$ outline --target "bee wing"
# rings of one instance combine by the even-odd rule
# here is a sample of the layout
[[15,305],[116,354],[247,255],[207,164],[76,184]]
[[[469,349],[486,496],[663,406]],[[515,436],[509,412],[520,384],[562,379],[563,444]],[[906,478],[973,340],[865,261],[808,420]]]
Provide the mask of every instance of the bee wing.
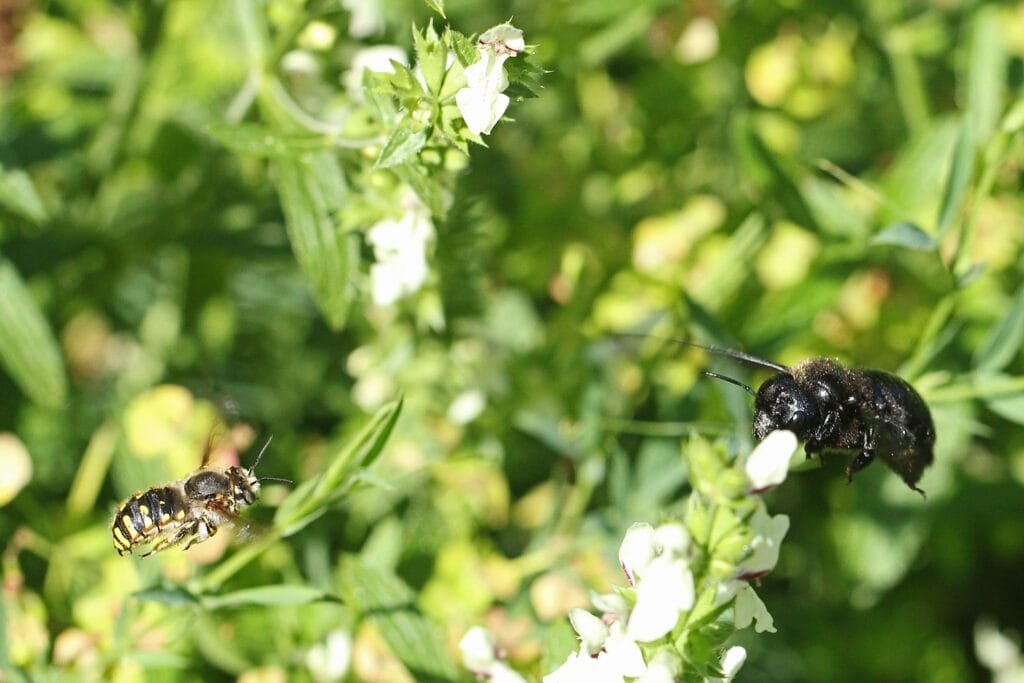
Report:
[[255,540],[267,534],[268,529],[267,525],[261,522],[243,517],[239,513],[237,507],[230,498],[217,497],[210,501],[206,505],[209,516],[213,518],[219,529],[230,528],[235,534],[238,540],[247,542]]

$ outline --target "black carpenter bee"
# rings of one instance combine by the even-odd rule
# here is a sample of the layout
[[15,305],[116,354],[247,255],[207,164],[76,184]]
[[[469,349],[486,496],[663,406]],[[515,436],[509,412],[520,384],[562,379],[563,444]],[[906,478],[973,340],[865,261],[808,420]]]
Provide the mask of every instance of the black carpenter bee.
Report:
[[262,481],[269,480],[291,482],[285,479],[257,478],[253,472],[270,444],[269,438],[251,467],[245,469],[239,466],[220,468],[209,465],[211,442],[207,443],[200,468],[180,480],[138,492],[118,507],[111,528],[115,548],[120,556],[129,553],[144,545],[153,544],[141,557],[146,557],[169,547],[181,545],[184,549],[213,537],[222,525],[241,526],[238,521],[238,512],[240,508],[252,505],[257,500]]
[[713,353],[726,356],[774,370],[778,373],[764,382],[757,391],[736,379],[708,371],[703,374],[738,385],[755,397],[754,436],[760,440],[776,429],[791,430],[802,441],[808,458],[828,450],[858,451],[857,455],[847,468],[847,482],[852,482],[853,474],[865,468],[877,457],[894,472],[913,490],[926,495],[917,485],[925,468],[933,462],[935,430],[928,406],[912,386],[895,374],[873,369],[844,367],[833,359],[817,358],[805,360],[791,368],[734,350],[709,347],[685,342]]
[[752,427],[754,435],[759,441],[776,429],[793,431],[804,444],[807,458],[833,450],[858,452],[847,468],[847,481],[852,482],[853,474],[867,467],[877,456],[913,490],[926,495],[917,485],[925,468],[933,462],[935,431],[929,408],[914,388],[899,376],[879,370],[862,368],[846,368],[833,359],[815,358],[802,361],[792,368],[756,357],[737,350],[714,347],[671,338],[675,342],[773,370],[778,373],[764,382],[756,392],[751,387],[736,379],[706,370],[703,374],[737,385],[755,397],[755,412]]

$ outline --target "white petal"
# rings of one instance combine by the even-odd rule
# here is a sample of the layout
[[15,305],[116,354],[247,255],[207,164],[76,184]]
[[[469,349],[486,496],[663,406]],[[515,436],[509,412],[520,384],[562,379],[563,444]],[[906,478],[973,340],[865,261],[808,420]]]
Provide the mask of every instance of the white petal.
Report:
[[471,673],[485,673],[490,671],[496,659],[496,650],[494,637],[488,630],[480,626],[474,626],[468,630],[459,643],[459,647],[464,665]]
[[692,608],[695,598],[695,588],[692,574],[684,561],[658,558],[647,567],[644,575],[637,587],[637,600],[628,622],[627,633],[633,639],[639,642],[648,642],[662,637],[676,626],[681,612]]
[[655,532],[651,525],[644,523],[634,523],[627,531],[620,546],[618,556],[620,564],[631,586],[635,586],[638,578],[650,562],[654,559],[656,552]]
[[646,671],[646,667],[641,650],[637,644],[623,633],[619,627],[606,641],[604,651],[598,655],[598,660],[625,677],[636,677],[641,675]]
[[475,88],[464,88],[456,93],[456,103],[470,131],[475,135],[489,134],[504,114],[510,102],[509,97],[503,94],[489,95],[486,90]]
[[749,584],[738,592],[734,605],[735,624],[737,629],[747,628],[753,621],[755,630],[759,633],[767,631],[772,633],[776,632],[772,618],[766,607]]
[[648,663],[646,673],[637,679],[636,683],[675,683],[677,680],[677,675],[681,672],[682,664],[678,657],[662,649],[656,653],[650,663]]
[[740,563],[738,569],[740,577],[746,579],[756,578],[764,575],[771,571],[777,564],[782,541],[786,534],[790,525],[790,521],[787,515],[781,514],[773,517],[769,516],[764,506],[761,502],[750,521],[750,525],[756,535],[751,544],[752,552],[750,556]]
[[748,457],[744,466],[750,487],[755,492],[760,492],[777,486],[784,481],[788,473],[789,462],[798,445],[798,440],[794,433],[786,430],[776,430],[767,435],[755,448]]
[[561,666],[554,672],[543,677],[543,683],[623,683],[623,677],[614,673],[609,667],[601,665],[598,660],[578,652],[573,652]]
[[393,262],[384,262],[371,265],[370,271],[372,299],[376,305],[384,306],[392,304],[402,296],[402,288],[401,283],[402,273],[394,267]]
[[506,664],[505,662],[497,661],[492,666],[489,672],[488,683],[526,683],[526,679],[521,675]]
[[569,619],[574,629],[581,639],[581,650],[590,655],[595,655],[604,648],[606,639],[610,636],[610,628],[599,618],[582,608],[572,608],[569,613]]
[[661,524],[654,531],[655,546],[663,553],[668,553],[673,557],[687,557],[690,547],[690,536],[684,525],[676,522]]
[[478,40],[478,45],[488,47],[498,52],[509,53],[515,56],[525,49],[524,33],[519,29],[506,22],[495,26],[481,34]]
[[746,650],[741,646],[733,646],[727,650],[722,659],[721,668],[725,676],[726,681],[733,679],[745,661],[747,656]]

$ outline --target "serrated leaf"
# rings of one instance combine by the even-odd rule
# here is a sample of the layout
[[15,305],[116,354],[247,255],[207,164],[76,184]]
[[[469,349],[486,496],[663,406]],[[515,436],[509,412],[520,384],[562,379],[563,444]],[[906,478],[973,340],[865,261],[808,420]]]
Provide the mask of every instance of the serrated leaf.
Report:
[[428,92],[436,94],[440,91],[445,76],[447,57],[447,50],[434,31],[431,23],[423,32],[413,30],[414,45],[416,56],[416,62],[424,84]]
[[893,245],[921,251],[935,251],[938,247],[938,241],[919,227],[909,222],[902,221],[883,228],[872,238],[871,243],[875,245]]
[[476,48],[476,43],[463,34],[455,30],[447,29],[443,37],[444,41],[455,55],[457,59],[462,66],[468,66],[476,62],[479,58],[479,54]]
[[174,606],[186,604],[199,605],[199,599],[190,592],[179,586],[173,586],[171,587],[158,587],[140,590],[132,594],[132,597],[140,601],[152,602],[170,606]]
[[973,362],[974,368],[979,371],[998,371],[1006,367],[1020,351],[1024,338],[1024,286],[1017,291],[1015,300],[1008,314],[996,323],[974,355]]
[[937,233],[940,237],[950,228],[959,212],[973,173],[975,152],[975,135],[970,121],[966,118],[961,124],[958,136],[953,150],[949,172],[943,193],[937,223]]
[[412,674],[414,680],[424,683],[452,682],[459,679],[458,670],[449,658],[440,633],[434,624],[414,607],[415,594],[405,583],[390,571],[380,567],[368,565],[353,556],[345,560],[341,573],[340,582],[345,600],[376,628],[394,654]]
[[65,403],[67,391],[66,375],[60,350],[43,314],[32,297],[13,264],[0,256],[0,362],[20,388],[35,402],[46,407],[57,408]]
[[337,597],[331,595],[319,589],[305,585],[288,584],[265,586],[240,590],[218,596],[208,596],[203,598],[202,603],[205,609],[218,609],[248,605],[297,605],[320,601],[338,601]]
[[306,155],[298,159],[279,159],[273,165],[275,182],[281,202],[290,243],[297,260],[313,288],[315,297],[329,325],[336,330],[343,328],[354,294],[354,289],[349,276],[356,268],[359,252],[354,236],[341,233],[334,214],[347,192],[336,158],[331,154],[323,152]]
[[44,206],[36,191],[30,176],[24,170],[18,169],[6,170],[0,165],[0,205],[12,212],[37,224],[46,220],[47,214]]
[[205,132],[219,143],[235,153],[265,157],[297,157],[304,153],[328,148],[331,144],[326,136],[315,134],[287,134],[273,131],[262,125],[250,123],[232,124],[218,124],[206,125]]
[[414,131],[411,127],[413,123],[407,117],[392,134],[382,149],[375,164],[379,168],[389,168],[401,164],[413,161],[415,157],[423,148],[427,141],[427,132],[423,130]]

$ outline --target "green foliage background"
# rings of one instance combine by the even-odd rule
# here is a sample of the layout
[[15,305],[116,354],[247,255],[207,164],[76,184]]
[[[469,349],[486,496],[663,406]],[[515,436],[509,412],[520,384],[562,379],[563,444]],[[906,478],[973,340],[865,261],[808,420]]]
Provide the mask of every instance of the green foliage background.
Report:
[[[1024,3],[924,2],[673,3],[656,0],[449,2],[443,19],[420,2],[382,0],[379,32],[353,39],[351,15],[336,2],[112,1],[3,4],[0,115],[0,429],[18,435],[32,457],[32,480],[2,511],[5,641],[1,656],[10,680],[309,680],[307,653],[336,629],[354,634],[352,680],[461,680],[454,644],[476,622],[491,626],[519,669],[539,676],[565,655],[553,645],[568,608],[616,582],[615,549],[627,525],[676,513],[689,484],[679,445],[696,432],[740,452],[750,447],[750,400],[734,387],[699,378],[706,365],[756,384],[765,376],[659,340],[625,342],[613,333],[638,331],[733,346],[786,364],[819,354],[900,373],[915,383],[932,407],[938,430],[936,462],[924,475],[925,501],[877,464],[846,485],[839,456],[793,475],[767,502],[794,520],[777,569],[759,588],[779,633],[740,637],[750,654],[740,680],[961,681],[985,677],[972,648],[979,618],[1024,631],[1017,597],[1024,582],[1024,294],[1020,181],[1024,147]],[[359,144],[373,125],[352,120],[329,143],[301,128],[285,105],[345,113],[340,79],[360,46],[390,42],[413,52],[410,22],[477,34],[512,15],[547,72],[538,83],[514,77],[509,115],[479,147],[440,124],[426,130],[378,88],[374,105],[379,121],[402,120],[390,146]],[[271,531],[255,543],[131,560],[113,553],[108,526],[116,505],[133,491],[182,476],[194,467],[215,411],[235,417],[240,449],[274,434],[261,474],[293,479],[312,503],[275,484],[253,512]],[[415,186],[434,216],[437,233],[427,288],[388,308],[370,304],[365,229],[382,218],[398,181]],[[483,396],[485,408],[467,424],[449,409],[455,400]],[[336,30],[326,44],[310,37],[314,19]]]

